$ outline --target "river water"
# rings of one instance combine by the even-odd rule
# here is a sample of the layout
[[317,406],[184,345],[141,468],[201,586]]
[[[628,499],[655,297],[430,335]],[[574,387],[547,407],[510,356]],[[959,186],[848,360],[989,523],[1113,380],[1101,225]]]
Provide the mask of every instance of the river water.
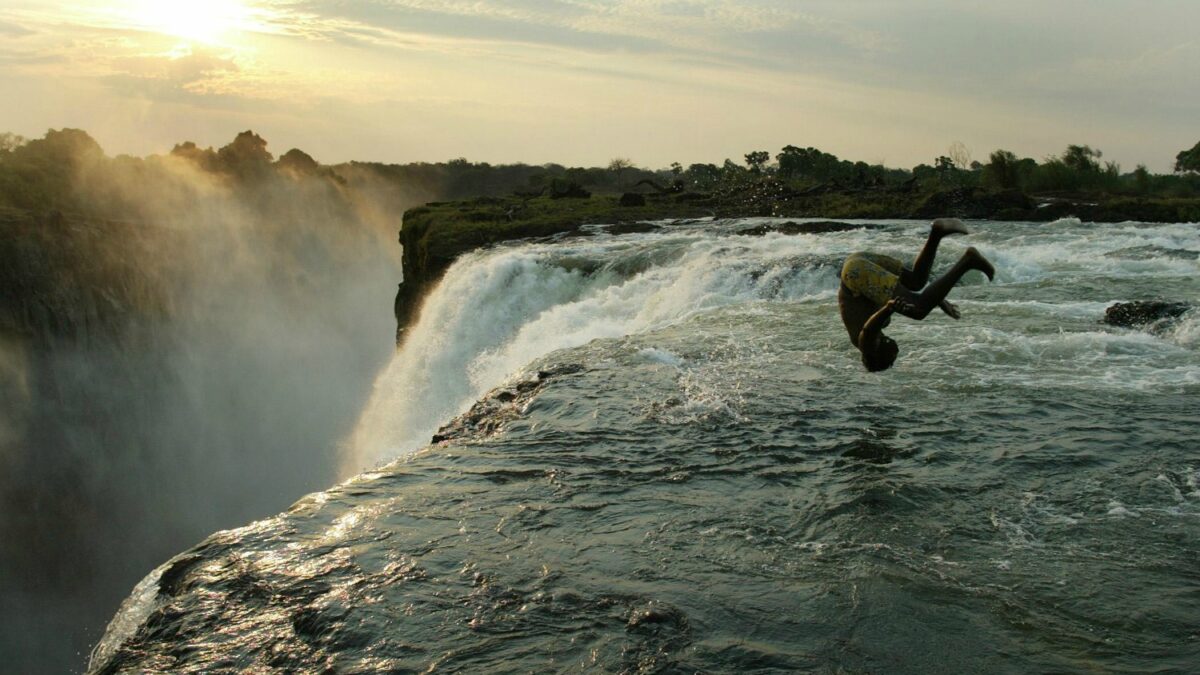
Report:
[[[253,670],[363,672],[1195,672],[1200,662],[1200,320],[1194,313],[1156,334],[1101,325],[1105,307],[1120,300],[1200,298],[1200,232],[1195,225],[970,223],[973,235],[944,240],[938,270],[972,244],[995,262],[994,283],[973,272],[952,295],[964,318],[895,319],[888,332],[901,346],[896,367],[879,375],[865,372],[837,317],[837,271],[848,253],[867,249],[911,260],[929,231],[926,222],[878,221],[852,231],[813,235],[742,237],[736,231],[772,220],[678,222],[651,233],[515,244],[472,253],[454,264],[379,382],[354,434],[341,450],[346,483],[303,499],[282,515],[215,535],[149,574],[118,612],[91,661],[94,672]],[[429,442],[438,428],[483,398],[473,413]]]

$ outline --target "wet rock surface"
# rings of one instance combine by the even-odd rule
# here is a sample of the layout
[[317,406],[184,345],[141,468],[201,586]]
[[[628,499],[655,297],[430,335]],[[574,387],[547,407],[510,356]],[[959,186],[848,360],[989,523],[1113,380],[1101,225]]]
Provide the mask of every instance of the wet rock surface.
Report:
[[648,222],[624,222],[607,227],[604,231],[610,234],[615,235],[631,234],[653,232],[663,229],[661,225]]
[[931,194],[911,215],[916,218],[934,218],[950,216],[968,218],[1022,219],[1031,215],[1035,210],[1036,204],[1029,196],[1021,192],[1013,190],[998,192],[990,192],[977,188],[956,188]]
[[522,409],[553,379],[581,372],[584,366],[576,364],[564,364],[537,371],[532,377],[492,391],[472,406],[469,410],[442,427],[432,437],[431,442],[435,444],[453,440],[459,441],[490,436],[501,430],[505,424],[520,417]]
[[1105,257],[1111,258],[1135,260],[1151,260],[1163,258],[1177,260],[1197,260],[1200,256],[1200,252],[1184,249],[1170,248],[1154,245],[1139,246],[1121,249],[1108,253]]
[[1164,330],[1172,325],[1181,317],[1194,307],[1190,303],[1154,300],[1148,301],[1119,302],[1109,307],[1105,312],[1104,323],[1115,326],[1129,328],[1145,328],[1154,332]]
[[859,224],[836,221],[828,221],[798,222],[788,221],[781,223],[769,223],[739,230],[736,234],[746,236],[763,236],[770,233],[777,233],[786,235],[809,234],[817,234],[874,228],[879,225],[867,224]]

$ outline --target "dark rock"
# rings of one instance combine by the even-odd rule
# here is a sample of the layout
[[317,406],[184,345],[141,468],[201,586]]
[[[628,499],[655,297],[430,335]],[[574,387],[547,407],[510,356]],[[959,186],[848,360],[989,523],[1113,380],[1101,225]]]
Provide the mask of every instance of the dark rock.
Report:
[[318,606],[308,606],[300,609],[294,613],[291,619],[292,626],[297,636],[306,641],[314,641],[334,633],[339,627],[349,612],[346,608],[338,608],[330,609]]
[[1175,249],[1152,245],[1132,247],[1117,250],[1106,253],[1104,257],[1135,260],[1171,259],[1180,260],[1197,260],[1200,256],[1200,252],[1183,249]]
[[590,237],[595,236],[596,232],[589,230],[579,229],[576,229],[557,235],[557,239],[566,239],[584,237]]
[[1001,209],[991,216],[990,220],[1003,221],[1019,221],[1030,220],[1033,214],[1024,209],[1010,208],[1005,209]]
[[1059,201],[1053,202],[1045,203],[1038,206],[1035,212],[1035,220],[1042,221],[1052,221],[1064,218],[1075,217],[1082,213],[1085,218],[1089,207],[1071,202]]
[[672,608],[654,607],[644,609],[639,609],[632,612],[626,624],[631,628],[648,624],[664,623],[678,620],[678,614]]
[[543,388],[551,379],[583,371],[583,366],[576,364],[560,364],[537,372],[534,377],[505,388],[499,388],[490,392],[467,411],[442,427],[431,437],[431,443],[441,443],[446,441],[488,436],[501,430],[506,423],[520,417],[523,409]]
[[740,230],[735,234],[747,236],[761,236],[774,232],[787,235],[806,234],[815,234],[853,230],[876,226],[861,224],[856,224],[834,221],[820,221],[800,223],[789,221],[789,222],[765,224]]
[[183,582],[190,572],[204,560],[203,556],[196,554],[189,554],[178,557],[174,562],[163,571],[158,580],[159,592],[167,596],[177,596],[185,589]]
[[952,216],[963,218],[989,218],[1002,211],[1011,217],[1021,214],[1034,215],[1037,211],[1036,203],[1027,195],[1017,190],[990,192],[977,188],[954,188],[932,194],[910,215],[915,218],[932,218]]
[[547,380],[555,377],[582,372],[585,368],[580,364],[563,364],[551,367],[545,370],[539,370],[537,376],[539,380]]
[[1108,198],[1097,201],[1087,201],[1080,195],[1049,198],[1037,208],[1031,220],[1050,221],[1073,216],[1085,222],[1099,222],[1112,223],[1130,221],[1149,223],[1182,223],[1200,220],[1200,200],[1183,198],[1165,199]]
[[607,227],[605,230],[608,234],[617,235],[652,232],[662,229],[661,225],[645,222],[627,222],[620,223]]
[[1138,301],[1117,303],[1109,307],[1105,312],[1104,323],[1111,325],[1129,328],[1148,328],[1152,331],[1158,331],[1166,328],[1192,308],[1189,303],[1160,301]]
[[644,195],[630,192],[622,195],[619,201],[619,205],[623,207],[638,207],[646,205],[646,199]]
[[432,282],[423,282],[414,279],[399,283],[397,294],[394,301],[394,312],[397,322],[396,343],[400,344],[407,329],[415,324],[415,320],[419,312],[426,288],[432,286]]

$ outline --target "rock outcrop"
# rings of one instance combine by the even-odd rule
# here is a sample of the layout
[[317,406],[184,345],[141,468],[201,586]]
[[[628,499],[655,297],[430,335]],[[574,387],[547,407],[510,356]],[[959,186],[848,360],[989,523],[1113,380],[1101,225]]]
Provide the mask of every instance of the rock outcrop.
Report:
[[820,234],[878,227],[874,225],[849,223],[836,221],[818,221],[801,223],[790,221],[782,223],[774,223],[759,225],[739,230],[735,234],[746,236],[763,236],[769,233],[777,233],[786,235],[809,234]]
[[1036,219],[1036,204],[1028,195],[1016,190],[991,192],[978,188],[955,188],[930,194],[910,215],[916,218],[925,218],[952,217],[982,219],[993,218],[1004,220],[1023,220]]
[[497,433],[507,422],[521,417],[521,410],[553,379],[580,372],[584,368],[577,364],[562,364],[538,371],[533,377],[510,385],[492,390],[467,411],[439,429],[431,439],[431,443],[484,437]]
[[1130,328],[1148,329],[1152,332],[1158,332],[1167,329],[1194,307],[1189,303],[1155,300],[1148,301],[1121,302],[1108,307],[1105,313],[1104,323],[1115,326]]
[[1159,259],[1192,260],[1200,259],[1200,252],[1184,249],[1170,248],[1154,245],[1145,245],[1134,247],[1124,248],[1106,253],[1104,257],[1111,258],[1134,260],[1152,260]]

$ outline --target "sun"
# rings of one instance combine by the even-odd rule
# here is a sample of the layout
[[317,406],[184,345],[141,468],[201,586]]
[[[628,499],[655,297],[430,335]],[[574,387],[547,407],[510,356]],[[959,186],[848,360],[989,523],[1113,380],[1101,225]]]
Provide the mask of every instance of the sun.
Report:
[[137,22],[149,30],[192,41],[212,44],[220,41],[231,32],[247,27],[251,21],[251,12],[239,0],[144,0],[137,3],[134,9],[134,17]]

